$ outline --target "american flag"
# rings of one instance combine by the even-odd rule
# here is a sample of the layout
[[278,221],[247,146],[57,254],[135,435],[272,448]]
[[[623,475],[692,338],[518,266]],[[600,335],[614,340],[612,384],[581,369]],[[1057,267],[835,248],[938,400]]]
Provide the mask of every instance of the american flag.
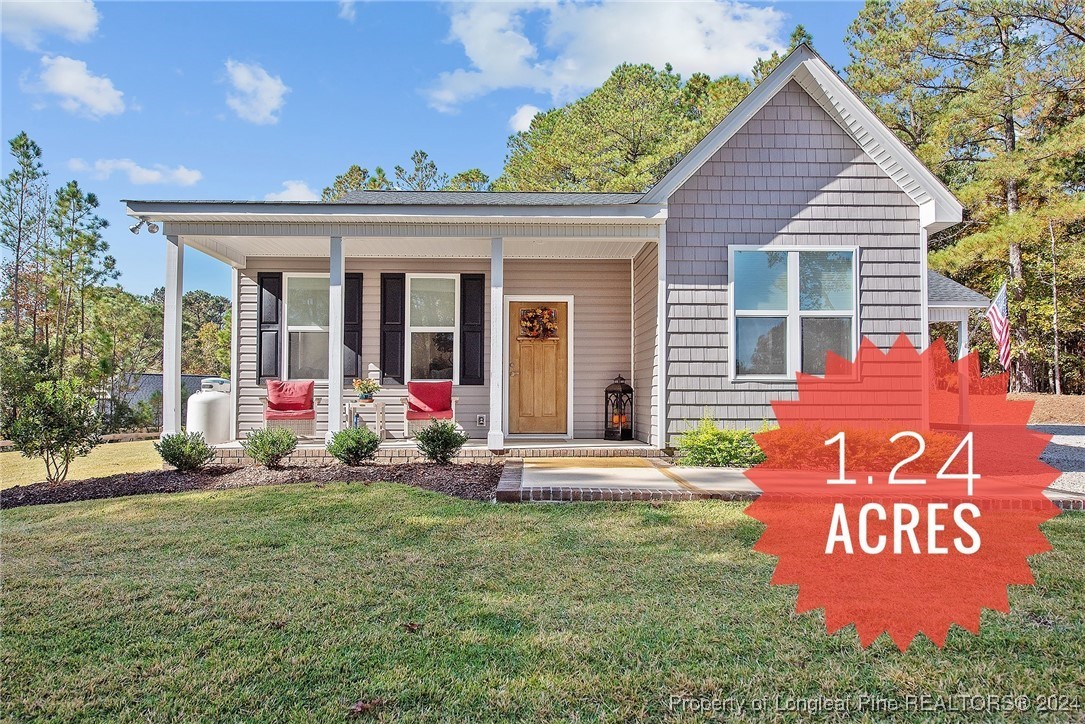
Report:
[[1010,363],[1010,326],[1008,316],[1008,299],[1006,282],[1005,282],[984,315],[990,322],[994,339],[998,347],[998,357],[1000,362],[1005,369],[1009,369]]

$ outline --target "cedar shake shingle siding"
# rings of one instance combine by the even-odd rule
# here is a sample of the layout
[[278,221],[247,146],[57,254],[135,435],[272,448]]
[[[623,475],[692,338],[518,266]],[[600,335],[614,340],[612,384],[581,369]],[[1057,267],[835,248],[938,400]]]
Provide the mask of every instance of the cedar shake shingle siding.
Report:
[[729,378],[728,313],[728,245],[836,245],[859,246],[859,333],[886,349],[902,331],[918,346],[922,334],[921,235],[918,207],[793,80],[669,198],[667,223],[668,443],[706,414],[731,426],[753,428],[773,419],[771,399],[794,399],[794,382],[731,382]]

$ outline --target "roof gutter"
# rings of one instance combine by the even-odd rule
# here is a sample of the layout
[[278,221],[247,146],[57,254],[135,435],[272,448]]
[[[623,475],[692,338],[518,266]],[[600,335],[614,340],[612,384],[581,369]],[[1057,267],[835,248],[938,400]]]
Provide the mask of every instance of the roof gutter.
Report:
[[148,201],[125,200],[127,215],[136,218],[146,218],[161,222],[189,222],[212,221],[251,222],[281,221],[331,223],[356,223],[413,220],[459,222],[474,220],[524,222],[543,220],[567,222],[606,222],[610,223],[643,222],[663,223],[666,219],[666,204],[571,205],[565,206],[489,205],[454,206],[444,205],[381,205],[299,202]]

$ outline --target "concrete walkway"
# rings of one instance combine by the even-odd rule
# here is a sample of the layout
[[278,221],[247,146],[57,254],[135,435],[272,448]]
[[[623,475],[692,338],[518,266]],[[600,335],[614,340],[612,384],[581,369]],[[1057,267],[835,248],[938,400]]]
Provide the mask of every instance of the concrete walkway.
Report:
[[[742,469],[675,466],[662,459],[629,457],[589,458],[550,457],[546,458],[526,458],[521,461],[508,461],[496,498],[503,502],[536,501],[596,501],[716,499],[735,500],[752,500],[760,496],[760,490],[745,477]],[[1059,507],[1079,510],[1085,508],[1085,492],[1070,486],[1060,488],[1058,483],[1046,492],[1049,498],[1068,503]],[[1065,477],[1058,482],[1065,484]]]
[[[650,458],[524,458],[522,468],[514,472],[519,476],[519,500],[686,500],[703,498],[754,499],[761,492],[746,479],[741,469],[677,467],[663,460]],[[511,484],[506,486],[511,494]]]

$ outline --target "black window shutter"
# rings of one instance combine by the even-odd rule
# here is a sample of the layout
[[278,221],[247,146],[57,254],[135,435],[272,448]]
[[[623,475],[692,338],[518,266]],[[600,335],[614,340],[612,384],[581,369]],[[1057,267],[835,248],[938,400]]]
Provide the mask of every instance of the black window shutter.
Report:
[[343,366],[345,383],[349,384],[355,378],[363,377],[361,349],[362,341],[362,305],[363,275],[359,273],[346,273],[345,278],[344,301],[344,351]]
[[483,361],[485,331],[484,327],[485,299],[485,274],[480,274],[461,274],[460,353],[460,385],[485,385],[485,373]]
[[266,272],[257,274],[258,294],[258,318],[259,322],[257,358],[259,381],[281,377],[282,324],[283,320],[282,309],[283,275],[279,272]]
[[382,372],[382,382],[404,383],[405,328],[406,314],[406,279],[404,273],[381,273],[381,311],[380,365]]

